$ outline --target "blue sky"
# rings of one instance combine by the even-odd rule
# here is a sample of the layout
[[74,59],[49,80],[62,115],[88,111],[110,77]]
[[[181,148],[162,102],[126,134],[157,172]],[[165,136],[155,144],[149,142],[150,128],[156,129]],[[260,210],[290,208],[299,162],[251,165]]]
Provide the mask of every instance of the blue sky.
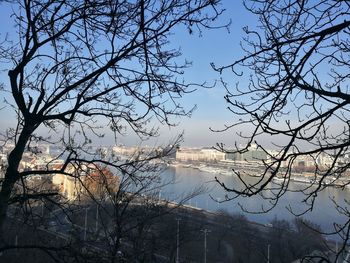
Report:
[[[253,27],[256,23],[256,18],[249,13],[244,8],[241,1],[237,1],[223,0],[223,5],[226,10],[225,14],[221,17],[219,23],[223,23],[228,22],[231,18],[232,22],[229,33],[224,29],[204,31],[202,36],[198,36],[198,32],[190,36],[185,28],[179,28],[171,38],[171,43],[176,47],[180,46],[183,54],[182,59],[186,59],[193,62],[193,66],[186,71],[184,77],[187,82],[201,82],[205,81],[210,85],[220,78],[220,75],[211,68],[210,63],[213,62],[217,65],[225,65],[242,56],[242,52],[239,43],[242,39],[243,33],[242,27],[248,25]],[[159,143],[163,144],[183,131],[185,135],[183,145],[190,146],[210,146],[223,141],[231,145],[237,137],[231,132],[225,133],[212,133],[208,127],[221,128],[225,123],[229,123],[232,116],[226,109],[225,100],[223,99],[225,92],[219,81],[215,88],[209,89],[199,89],[191,94],[187,94],[180,102],[188,109],[197,104],[197,109],[191,118],[175,119],[180,124],[175,128],[161,127],[161,136],[155,140],[146,143],[152,144]],[[11,109],[7,108],[0,111],[0,117],[2,120],[0,127],[2,131],[8,127],[14,125],[13,118],[9,118],[11,115]],[[11,26],[11,19],[2,19],[0,26],[1,38],[3,38],[5,32],[13,34],[14,30]],[[134,144],[138,140],[133,136],[128,136],[117,139],[120,143],[129,144]],[[0,10],[0,14],[2,18],[9,17],[9,9],[2,3]],[[236,81],[233,74],[229,73],[225,73],[225,80],[234,85]],[[107,144],[111,141],[111,134],[107,134],[106,138],[96,143]],[[7,83],[7,76],[3,72],[0,76],[3,82]],[[4,105],[1,100],[0,107]],[[2,71],[5,65],[1,65]],[[240,85],[245,85],[241,81]]]
[[[225,90],[218,80],[222,77],[233,86],[237,81],[231,72],[225,72],[223,76],[216,72],[211,68],[210,63],[213,62],[217,65],[224,65],[229,64],[236,59],[244,55],[239,44],[242,39],[244,26],[256,26],[257,18],[245,10],[241,1],[232,1],[226,0],[222,2],[226,11],[220,21],[224,22],[232,20],[229,33],[224,29],[205,31],[201,37],[194,35],[190,35],[183,31],[173,37],[181,43],[181,48],[185,57],[189,60],[193,62],[193,66],[185,72],[185,78],[192,81],[201,82],[205,80],[210,84],[217,81],[215,88],[209,89],[200,89],[192,94],[188,94],[183,100],[183,104],[188,106],[196,104],[198,108],[190,119],[183,118],[180,124],[171,134],[184,130],[185,136],[185,140],[184,145],[193,146],[199,146],[203,145],[210,146],[222,141],[232,145],[237,138],[233,132],[219,133],[212,133],[208,127],[221,128],[232,119],[232,114],[227,110],[224,98]],[[241,85],[245,84],[240,80]]]

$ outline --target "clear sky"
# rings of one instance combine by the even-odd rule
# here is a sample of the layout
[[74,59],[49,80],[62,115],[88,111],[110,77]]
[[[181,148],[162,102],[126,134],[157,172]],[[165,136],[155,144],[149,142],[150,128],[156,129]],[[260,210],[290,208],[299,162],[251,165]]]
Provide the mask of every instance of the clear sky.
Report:
[[[211,68],[210,63],[213,62],[217,65],[221,65],[228,64],[243,55],[239,43],[242,39],[243,35],[242,27],[248,25],[253,27],[256,23],[256,18],[245,10],[241,1],[225,0],[221,2],[226,10],[225,14],[220,18],[221,23],[228,22],[231,18],[232,22],[229,33],[224,29],[205,31],[199,38],[198,34],[190,35],[184,28],[178,29],[171,39],[171,43],[175,46],[180,46],[183,54],[183,58],[193,62],[193,66],[187,70],[184,76],[187,82],[201,82],[205,81],[210,84],[219,79],[220,75]],[[148,142],[150,144],[158,143],[163,144],[184,130],[184,146],[211,146],[218,142],[225,142],[231,145],[237,138],[232,132],[222,133],[213,133],[208,129],[211,127],[220,129],[226,123],[230,123],[231,114],[226,109],[224,97],[225,93],[224,89],[219,82],[214,89],[200,89],[184,97],[181,101],[182,105],[189,109],[196,104],[198,106],[191,119],[183,118],[178,120],[179,124],[176,128],[161,127],[161,136],[154,141]],[[1,40],[6,33],[13,34],[14,29],[11,25],[10,12],[6,5],[2,4],[0,10],[0,16],[3,18],[0,24]],[[0,110],[0,116],[1,120],[0,127],[2,131],[7,128],[14,125],[13,115],[10,108],[6,107],[5,109]],[[128,144],[134,144],[138,140],[133,136],[126,136],[117,140],[121,143]],[[225,79],[234,85],[236,81],[233,74],[226,74]],[[100,143],[105,145],[112,141],[109,133]],[[1,72],[0,78],[6,85],[8,84],[7,75]],[[6,65],[0,64],[1,70],[6,69]],[[4,106],[2,99],[1,100],[0,108]]]
[[[247,25],[251,27],[256,25],[257,18],[255,17],[244,8],[241,1],[224,0],[222,3],[226,11],[220,20],[224,22],[232,20],[229,33],[224,29],[205,31],[202,37],[195,35],[190,35],[183,31],[174,36],[174,42],[178,41],[181,45],[184,56],[189,60],[193,62],[193,66],[185,72],[185,78],[188,80],[193,80],[197,82],[207,81],[209,85],[217,81],[215,88],[209,89],[200,89],[192,94],[188,94],[183,100],[183,104],[188,106],[196,104],[198,108],[190,119],[182,118],[180,125],[171,133],[174,134],[183,130],[185,135],[185,140],[184,145],[191,146],[211,146],[218,142],[225,142],[232,145],[237,138],[233,132],[219,133],[214,133],[209,130],[209,127],[220,129],[230,122],[232,115],[226,108],[227,106],[224,99],[225,91],[219,80],[222,76],[211,68],[210,63],[213,62],[217,65],[225,65],[244,55],[239,44],[243,36],[243,27]],[[235,86],[236,81],[233,74],[229,72],[225,72],[223,76],[225,80]]]

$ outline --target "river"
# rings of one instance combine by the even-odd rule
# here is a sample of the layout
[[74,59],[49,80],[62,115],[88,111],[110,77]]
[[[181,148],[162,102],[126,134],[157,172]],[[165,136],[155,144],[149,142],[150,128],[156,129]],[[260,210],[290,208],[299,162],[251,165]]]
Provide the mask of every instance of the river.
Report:
[[[255,196],[247,198],[240,197],[230,201],[218,203],[215,200],[223,201],[225,197],[225,191],[214,181],[215,175],[227,185],[235,185],[239,183],[238,177],[232,176],[225,176],[202,171],[196,169],[177,166],[175,167],[169,167],[163,172],[162,176],[164,181],[172,181],[175,183],[166,185],[162,190],[160,194],[162,198],[178,202],[183,196],[199,187],[205,187],[206,191],[188,200],[186,204],[211,211],[215,211],[223,209],[231,213],[243,213],[249,220],[265,224],[270,223],[275,217],[278,219],[293,220],[295,216],[286,209],[290,205],[293,209],[293,211],[300,212],[306,209],[306,205],[301,202],[304,197],[302,193],[298,192],[286,192],[275,207],[270,212],[261,214],[244,213],[238,204],[242,204],[244,208],[253,211],[259,211],[262,206],[268,207],[268,201],[264,200],[259,196]],[[344,207],[348,207],[345,200],[350,200],[350,191],[338,189],[333,187],[329,187],[319,193],[316,199],[314,209],[302,217],[320,225],[323,231],[334,231],[333,223],[343,224],[347,218],[336,211],[334,204],[331,200],[332,197],[339,204]],[[305,184],[294,182],[290,182],[290,189],[299,189]]]

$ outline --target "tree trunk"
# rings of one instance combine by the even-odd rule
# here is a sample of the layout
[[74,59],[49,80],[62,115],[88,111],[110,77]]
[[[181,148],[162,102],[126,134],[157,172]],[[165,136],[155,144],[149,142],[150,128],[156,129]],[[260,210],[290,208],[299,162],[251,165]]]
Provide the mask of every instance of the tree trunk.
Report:
[[0,241],[3,241],[4,225],[8,208],[9,201],[15,184],[19,179],[19,173],[18,168],[24,152],[27,142],[35,128],[34,126],[25,125],[22,130],[17,142],[14,148],[11,152],[8,157],[8,166],[5,173],[4,178],[0,192]]

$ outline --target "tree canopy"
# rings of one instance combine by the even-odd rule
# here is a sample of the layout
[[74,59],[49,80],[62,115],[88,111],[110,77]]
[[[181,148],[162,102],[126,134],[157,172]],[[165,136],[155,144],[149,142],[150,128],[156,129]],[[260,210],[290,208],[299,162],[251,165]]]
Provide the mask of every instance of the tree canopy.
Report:
[[[143,161],[161,157],[165,152],[139,156],[122,164],[118,158],[105,159],[91,148],[92,137],[104,136],[100,128],[108,127],[118,136],[125,134],[125,129],[131,130],[141,138],[146,138],[157,135],[157,125],[175,125],[171,116],[189,116],[192,109],[184,109],[177,99],[203,84],[189,83],[182,79],[183,72],[191,64],[181,57],[180,48],[169,42],[169,36],[174,33],[175,28],[187,29],[191,33],[197,33],[207,29],[219,27],[215,21],[223,11],[218,0],[205,0],[196,1],[184,0],[124,0],[120,1],[32,0],[16,1],[1,1],[1,5],[11,5],[15,34],[3,35],[0,44],[0,62],[8,75],[8,82],[3,84],[5,92],[9,92],[12,98],[6,102],[17,114],[16,127],[7,130],[2,139],[5,145],[14,144],[8,155],[6,166],[3,166],[3,175],[0,193],[0,242],[4,241],[4,222],[10,206],[30,207],[33,200],[45,200],[56,194],[40,191],[28,195],[26,179],[34,175],[49,177],[53,174],[59,174],[80,180],[80,174],[76,172],[90,166],[113,170],[127,180],[141,183],[142,187],[151,183],[145,176],[137,178],[139,172],[152,172],[154,168],[147,168]],[[21,163],[25,152],[35,151],[38,142],[56,146],[60,151],[40,169],[21,169]],[[64,160],[61,166],[51,165],[58,159]],[[149,126],[150,120],[156,120],[158,124],[154,126]],[[59,206],[64,205],[55,199],[51,200]],[[42,127],[46,135],[37,133]]]
[[[245,140],[244,146],[231,149],[222,144],[217,144],[219,149],[229,152],[245,152],[254,144],[260,150],[265,151],[268,157],[264,162],[264,169],[260,176],[249,180],[242,173],[236,172],[242,182],[242,187],[229,187],[219,182],[228,193],[227,199],[233,199],[238,196],[247,196],[260,195],[267,200],[268,207],[261,212],[270,211],[287,191],[296,191],[290,187],[291,177],[302,168],[298,164],[300,160],[308,160],[314,165],[307,171],[310,184],[306,184],[297,191],[304,194],[303,202],[306,206],[302,214],[312,210],[317,199],[318,193],[330,187],[346,188],[349,184],[349,148],[350,144],[349,113],[350,100],[348,87],[349,75],[349,18],[350,4],[346,1],[267,1],[253,0],[244,2],[247,9],[259,18],[259,24],[254,28],[244,28],[246,35],[242,42],[242,47],[245,52],[245,56],[228,65],[212,65],[220,73],[230,70],[234,73],[234,80],[240,83],[233,87],[223,80],[228,93],[225,97],[229,110],[233,113],[234,121],[226,126],[224,130],[234,130],[236,134]],[[347,218],[345,225],[335,225],[334,230],[346,243],[349,237],[349,215],[347,207],[340,207],[334,199],[336,209]]]

